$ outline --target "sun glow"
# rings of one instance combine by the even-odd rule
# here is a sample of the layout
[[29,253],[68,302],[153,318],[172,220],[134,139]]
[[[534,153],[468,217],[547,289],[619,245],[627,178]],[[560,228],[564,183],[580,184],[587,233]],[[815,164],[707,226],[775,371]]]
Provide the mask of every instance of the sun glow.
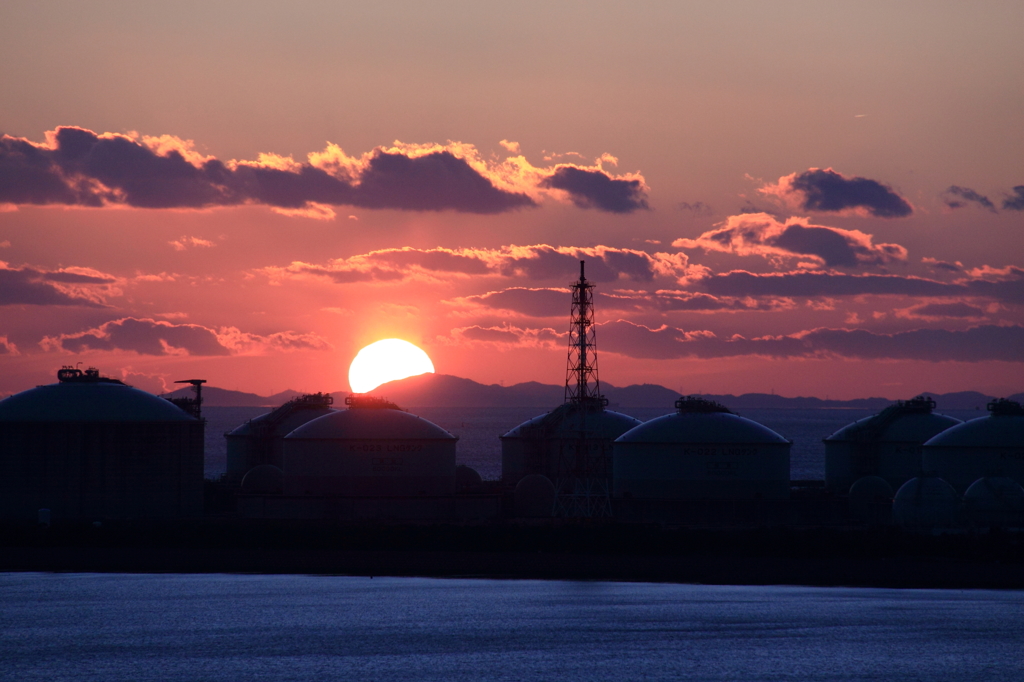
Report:
[[427,373],[434,373],[435,369],[429,357],[424,351],[413,344],[400,339],[383,339],[361,349],[354,358],[349,369],[349,386],[354,393],[366,393],[387,382]]

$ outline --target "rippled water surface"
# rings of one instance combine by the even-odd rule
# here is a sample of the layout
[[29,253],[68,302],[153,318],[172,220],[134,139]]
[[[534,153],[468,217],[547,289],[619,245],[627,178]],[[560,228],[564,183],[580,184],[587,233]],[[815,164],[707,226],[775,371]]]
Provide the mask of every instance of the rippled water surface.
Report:
[[1024,593],[1012,592],[703,586],[644,584],[287,576],[33,574],[0,574],[0,679],[5,680],[923,680],[1024,680]]

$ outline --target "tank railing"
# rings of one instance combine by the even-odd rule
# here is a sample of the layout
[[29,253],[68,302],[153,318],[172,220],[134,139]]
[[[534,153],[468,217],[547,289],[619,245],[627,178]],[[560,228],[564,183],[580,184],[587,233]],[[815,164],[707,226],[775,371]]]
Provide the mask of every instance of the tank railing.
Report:
[[930,414],[937,404],[931,397],[918,396],[908,401],[897,401],[872,417],[866,419],[862,425],[852,430],[850,434],[851,440],[858,442],[876,442],[881,436],[882,432],[897,419],[904,414]]
[[1002,398],[991,401],[986,405],[987,409],[992,415],[1001,416],[1024,416],[1024,407],[1018,402]]
[[397,404],[382,397],[363,395],[350,395],[345,398],[345,403],[349,408],[362,409],[387,409],[402,410]]
[[681,397],[675,401],[675,408],[680,413],[725,413],[734,414],[730,409],[718,402],[696,396]]

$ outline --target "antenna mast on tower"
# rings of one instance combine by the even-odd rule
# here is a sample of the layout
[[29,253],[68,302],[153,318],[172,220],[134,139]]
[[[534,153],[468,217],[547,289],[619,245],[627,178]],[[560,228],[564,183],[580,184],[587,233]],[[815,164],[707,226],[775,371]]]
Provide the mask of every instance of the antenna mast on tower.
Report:
[[610,470],[609,454],[592,432],[594,425],[588,425],[588,413],[602,410],[608,401],[601,395],[598,374],[596,338],[593,303],[593,284],[585,279],[584,261],[580,261],[580,279],[572,285],[572,301],[565,390],[565,404],[573,407],[578,424],[577,438],[562,441],[555,482],[556,494],[554,511],[557,516],[582,517],[611,516],[609,484]]
[[572,285],[572,300],[565,391],[564,398],[566,403],[582,403],[601,400],[596,349],[596,335],[594,327],[593,294],[594,285],[585,279],[584,261],[580,260],[580,279]]

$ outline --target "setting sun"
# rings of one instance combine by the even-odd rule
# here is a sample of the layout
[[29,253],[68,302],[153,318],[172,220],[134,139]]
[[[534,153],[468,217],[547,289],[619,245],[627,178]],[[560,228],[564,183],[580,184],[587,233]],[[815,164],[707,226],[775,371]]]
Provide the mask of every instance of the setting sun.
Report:
[[435,369],[429,357],[423,350],[411,343],[400,339],[384,339],[366,346],[357,353],[349,368],[349,382],[351,390],[355,393],[366,393],[387,382],[427,373],[434,373]]

